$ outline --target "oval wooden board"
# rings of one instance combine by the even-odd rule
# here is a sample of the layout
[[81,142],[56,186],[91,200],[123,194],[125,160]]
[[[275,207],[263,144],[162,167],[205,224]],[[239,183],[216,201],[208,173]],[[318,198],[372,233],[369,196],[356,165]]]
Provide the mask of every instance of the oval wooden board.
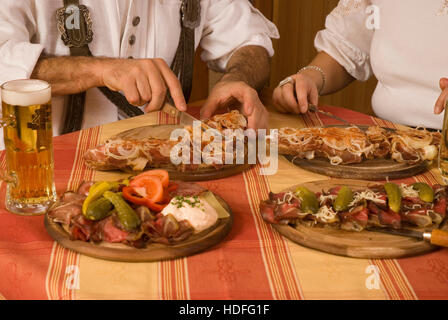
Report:
[[316,173],[336,178],[350,179],[371,180],[377,181],[390,179],[392,180],[405,178],[414,176],[427,170],[427,163],[425,162],[413,165],[402,164],[390,159],[380,159],[366,160],[359,164],[341,165],[331,165],[328,160],[320,159],[307,160],[301,159],[294,159],[294,156],[284,156],[294,164],[306,170]]
[[[288,225],[272,225],[278,232],[295,243],[314,249],[332,254],[357,258],[373,259],[400,258],[419,255],[432,252],[438,248],[422,240],[399,236],[391,235],[375,232],[364,231],[360,232],[352,232],[335,229],[316,227],[306,227],[300,224],[295,228]],[[364,181],[350,180],[325,180],[301,184],[306,187],[315,192],[331,188],[337,186],[347,185],[355,190],[364,188],[376,184]],[[295,190],[298,186],[294,186],[284,191],[290,191]],[[414,230],[425,231],[421,229],[413,229]]]
[[[162,168],[169,172],[171,179],[190,182],[199,181],[205,181],[225,178],[242,173],[253,166],[249,164],[243,164],[239,165],[226,165],[220,169],[199,169],[198,171],[188,172],[178,172],[174,166],[167,166]],[[152,125],[131,129],[123,132],[117,135],[118,138],[141,139],[152,137],[160,139],[170,139],[171,132],[176,129],[182,129],[183,125]]]
[[66,248],[91,257],[107,260],[123,262],[151,262],[175,259],[184,257],[199,253],[221,242],[228,235],[233,223],[233,214],[226,202],[219,197],[215,195],[228,212],[230,217],[223,219],[219,219],[217,223],[211,228],[200,233],[192,236],[182,243],[170,246],[156,243],[150,244],[145,249],[138,249],[122,244],[115,244],[102,242],[98,244],[76,240],[76,241],[70,240],[69,235],[59,223],[55,223],[45,215],[44,224],[50,236],[62,246]]
[[[391,159],[379,159],[365,160],[359,164],[333,165],[326,159],[312,159],[314,160],[297,159],[293,156],[286,155],[286,159],[290,161],[294,164],[306,170],[320,174],[336,178],[348,179],[371,180],[377,181],[391,179],[401,179],[417,175],[427,170],[428,168],[428,163],[424,162],[413,165],[399,163]],[[330,125],[325,127],[331,127],[346,128],[349,126],[343,125]],[[366,125],[357,125],[362,130],[366,130],[370,127]],[[395,129],[389,128],[385,130],[394,131]]]

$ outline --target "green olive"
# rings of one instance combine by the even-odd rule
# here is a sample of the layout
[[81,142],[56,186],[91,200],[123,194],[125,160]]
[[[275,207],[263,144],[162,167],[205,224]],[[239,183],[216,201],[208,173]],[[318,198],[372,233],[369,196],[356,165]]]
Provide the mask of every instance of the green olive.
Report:
[[349,205],[353,200],[353,194],[352,190],[348,187],[347,186],[343,186],[339,191],[337,196],[333,204],[333,207],[336,212],[341,212],[346,211],[349,209]]
[[413,184],[412,187],[419,192],[419,198],[423,201],[428,203],[432,203],[434,200],[434,190],[427,184],[422,182],[418,182]]
[[299,198],[301,201],[301,208],[302,212],[307,213],[314,214],[318,212],[319,208],[319,203],[317,198],[314,192],[311,191],[305,187],[298,187],[295,192],[295,193]]
[[397,213],[400,211],[401,207],[401,201],[402,197],[401,192],[399,186],[394,183],[389,182],[384,185],[386,192],[388,200],[389,207],[393,212]]

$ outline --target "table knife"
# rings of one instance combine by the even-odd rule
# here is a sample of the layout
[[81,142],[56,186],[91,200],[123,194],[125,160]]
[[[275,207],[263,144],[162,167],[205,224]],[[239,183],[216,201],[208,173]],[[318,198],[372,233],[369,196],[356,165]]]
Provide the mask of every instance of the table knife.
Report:
[[217,130],[212,128],[199,119],[197,119],[186,112],[183,112],[179,110],[173,106],[169,104],[165,104],[161,111],[168,114],[173,117],[176,117],[181,125],[184,125],[193,127],[194,122],[197,121],[201,123],[201,130],[204,131],[208,129],[213,129],[216,133],[217,134],[224,138],[221,133]]
[[346,120],[336,116],[328,112],[323,111],[317,108],[317,106],[313,105],[309,105],[308,110],[309,108],[309,111],[323,114],[329,117],[344,123],[350,126],[354,126],[357,127],[357,125],[353,124]]
[[444,231],[439,229],[435,229],[431,231],[425,232],[421,232],[413,230],[405,229],[397,229],[377,227],[368,227],[367,229],[368,231],[379,232],[394,235],[404,236],[426,241],[432,244],[437,246],[448,247],[448,231]]

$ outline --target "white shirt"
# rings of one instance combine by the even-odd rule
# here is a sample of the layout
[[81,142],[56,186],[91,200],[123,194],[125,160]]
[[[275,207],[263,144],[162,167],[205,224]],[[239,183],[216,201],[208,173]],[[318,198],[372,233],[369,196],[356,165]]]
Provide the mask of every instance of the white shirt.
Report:
[[[177,50],[181,28],[180,23],[180,10],[181,0],[81,0],[80,3],[87,6],[92,17],[94,38],[89,45],[92,55],[125,58],[163,58],[170,66]],[[57,30],[56,9],[63,7],[63,0],[2,0],[0,14],[0,84],[9,80],[29,78],[41,54],[64,56],[70,55],[69,48],[64,45]],[[274,54],[271,38],[279,38],[277,28],[246,0],[201,0],[201,24],[196,30],[196,49],[200,44],[203,49],[202,59],[207,62],[209,67],[217,71],[223,71],[232,54],[239,48],[249,45],[258,45],[266,48],[270,56]],[[97,88],[87,91],[85,113],[82,128],[88,128],[117,120],[117,108],[101,94]],[[63,108],[66,97],[52,97],[53,129],[55,135],[59,134],[63,124]],[[132,25],[135,17],[139,17],[140,21],[137,26]],[[129,42],[130,36],[135,36],[136,40],[132,46]]]
[[342,0],[334,11],[327,17],[325,30],[318,33],[315,40],[315,45],[318,51],[325,51],[338,61],[357,80],[366,80],[373,74],[380,80],[372,99],[373,110],[378,117],[407,125],[442,129],[443,115],[434,115],[433,110],[440,93],[439,82],[440,78],[448,76],[448,41],[446,34],[448,27],[448,0]]

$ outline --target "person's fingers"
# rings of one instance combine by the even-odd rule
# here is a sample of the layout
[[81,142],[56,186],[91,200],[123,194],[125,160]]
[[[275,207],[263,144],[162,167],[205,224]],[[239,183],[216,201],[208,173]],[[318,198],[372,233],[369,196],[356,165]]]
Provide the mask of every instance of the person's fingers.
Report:
[[145,109],[146,112],[150,112],[160,110],[164,104],[166,99],[167,88],[164,80],[161,74],[159,69],[154,65],[148,69],[147,75],[151,87],[152,97],[151,101]]
[[177,109],[181,111],[187,111],[187,103],[186,103],[181,84],[179,80],[169,67],[164,60],[160,59],[154,59],[154,61],[158,67],[165,82],[167,86],[172,98]]
[[148,102],[152,100],[151,88],[147,78],[144,74],[140,73],[136,80],[136,82],[137,88],[142,101],[141,100],[141,105]]
[[272,99],[273,106],[280,112],[282,113],[286,113],[287,112],[285,108],[283,107],[283,103],[282,90],[279,86],[274,89]]
[[296,89],[297,99],[299,107],[301,113],[306,113],[308,110],[308,91],[306,86],[303,82],[299,81],[297,81],[296,84]]
[[126,82],[126,84],[123,88],[122,90],[126,98],[129,103],[135,106],[138,106],[142,104],[140,96],[138,91],[137,86],[135,79],[134,80],[130,80]]
[[301,112],[296,98],[295,87],[293,84],[288,84],[282,87],[282,94],[284,103],[284,107],[290,112],[297,114],[300,114]]
[[203,121],[204,120],[211,118],[218,108],[218,104],[217,100],[215,100],[213,96],[210,96],[206,101],[202,108],[201,109],[200,113],[200,117]]
[[439,97],[435,105],[434,112],[435,114],[439,114],[442,113],[446,105],[448,98],[448,89],[445,89]]
[[313,86],[312,86],[310,90],[309,99],[310,103],[315,106],[318,106],[319,99],[319,95],[317,87]]
[[444,90],[448,88],[448,78],[441,78],[439,83],[440,85],[441,90]]
[[260,101],[260,106],[256,107],[256,108],[252,114],[252,115],[247,118],[248,122],[248,129],[258,130],[261,129],[266,129],[268,128],[269,120],[268,122],[269,115],[264,106],[263,106]]

